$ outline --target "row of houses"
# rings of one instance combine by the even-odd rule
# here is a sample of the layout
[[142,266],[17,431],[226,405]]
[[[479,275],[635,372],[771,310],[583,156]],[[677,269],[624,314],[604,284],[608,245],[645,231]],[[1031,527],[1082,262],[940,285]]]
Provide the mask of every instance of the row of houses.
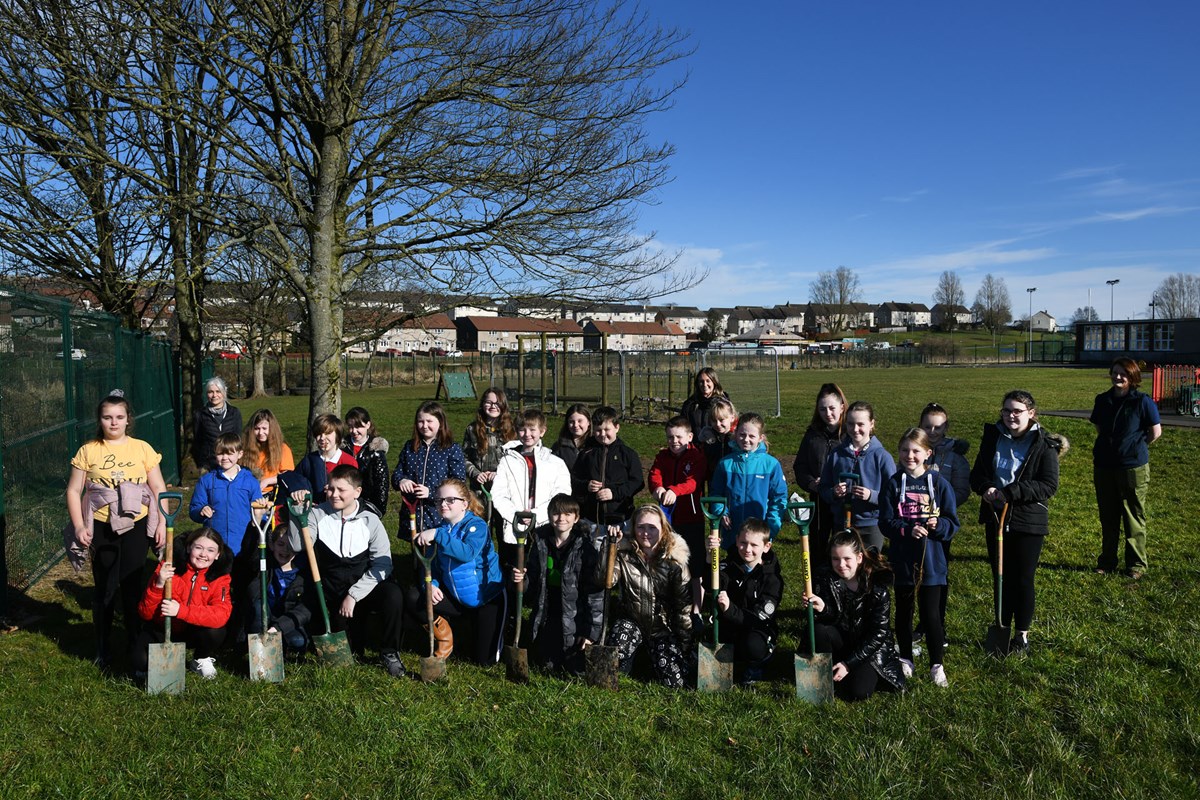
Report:
[[459,315],[453,319],[445,312],[410,320],[388,331],[377,340],[359,348],[392,353],[470,351],[492,353],[522,349],[526,351],[540,350],[544,340],[548,348],[568,352],[599,349],[606,343],[609,349],[623,351],[646,350],[682,350],[688,347],[688,335],[677,325],[672,323],[584,320],[582,324],[574,320],[503,316]]

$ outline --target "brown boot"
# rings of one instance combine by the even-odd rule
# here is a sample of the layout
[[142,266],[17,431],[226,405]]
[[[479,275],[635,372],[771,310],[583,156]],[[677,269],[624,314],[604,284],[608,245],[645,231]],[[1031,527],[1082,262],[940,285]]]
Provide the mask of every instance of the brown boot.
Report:
[[[448,622],[441,615],[434,618],[433,628],[435,644],[433,653],[433,657],[440,658],[446,658],[450,656],[453,650],[453,634],[452,629]],[[428,632],[428,624],[423,628]]]

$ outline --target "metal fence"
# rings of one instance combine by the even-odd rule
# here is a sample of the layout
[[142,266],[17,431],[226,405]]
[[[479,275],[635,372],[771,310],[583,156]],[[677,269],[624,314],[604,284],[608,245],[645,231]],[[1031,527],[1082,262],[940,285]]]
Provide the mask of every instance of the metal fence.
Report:
[[[342,388],[355,390],[434,383],[437,379],[439,365],[467,365],[476,384],[488,376],[489,356],[476,354],[462,357],[453,357],[422,354],[404,354],[377,353],[373,354],[347,354],[342,357]],[[308,395],[310,380],[310,355],[306,352],[293,352],[282,359],[277,353],[264,357],[263,372],[264,389],[271,394],[278,394],[282,385],[288,393]],[[230,388],[231,398],[249,397],[253,387],[253,365],[250,358],[217,358],[213,360],[213,374],[220,376]]]
[[163,457],[161,468],[167,482],[178,482],[178,406],[181,395],[175,359],[170,344],[121,327],[117,319],[107,314],[77,311],[67,302],[0,288],[0,489],[4,494],[7,523],[7,551],[11,582],[20,589],[30,585],[58,560],[62,552],[61,531],[67,520],[64,495],[70,460],[82,443],[95,434],[97,403],[114,388],[123,389],[135,409],[135,436],[149,442]]

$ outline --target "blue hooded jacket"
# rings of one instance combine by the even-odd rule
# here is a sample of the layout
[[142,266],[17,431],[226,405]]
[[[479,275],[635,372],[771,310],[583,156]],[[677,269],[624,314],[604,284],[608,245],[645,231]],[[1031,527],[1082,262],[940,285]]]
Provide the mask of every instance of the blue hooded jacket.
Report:
[[433,566],[433,580],[436,585],[462,605],[473,608],[481,606],[493,599],[502,588],[502,582],[499,564],[487,523],[468,510],[462,520],[454,524],[444,522],[438,527],[434,540],[438,550]]
[[719,461],[709,487],[710,496],[726,496],[729,506],[717,506],[713,511],[730,517],[731,527],[722,533],[722,549],[733,550],[737,532],[745,519],[754,517],[762,519],[769,525],[771,540],[776,537],[782,525],[787,501],[787,484],[779,461],[767,452],[766,443],[759,443],[756,449],[748,453],[740,450],[731,450]]

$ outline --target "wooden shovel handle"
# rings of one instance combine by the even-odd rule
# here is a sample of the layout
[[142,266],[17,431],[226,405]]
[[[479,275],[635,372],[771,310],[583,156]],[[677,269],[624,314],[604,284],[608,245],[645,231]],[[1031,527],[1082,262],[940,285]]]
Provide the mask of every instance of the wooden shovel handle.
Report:
[[617,545],[616,540],[610,537],[608,545],[605,586],[606,589],[612,589],[614,582],[614,576]]
[[316,556],[312,541],[307,526],[301,527],[301,534],[314,583],[320,583],[321,579]]

